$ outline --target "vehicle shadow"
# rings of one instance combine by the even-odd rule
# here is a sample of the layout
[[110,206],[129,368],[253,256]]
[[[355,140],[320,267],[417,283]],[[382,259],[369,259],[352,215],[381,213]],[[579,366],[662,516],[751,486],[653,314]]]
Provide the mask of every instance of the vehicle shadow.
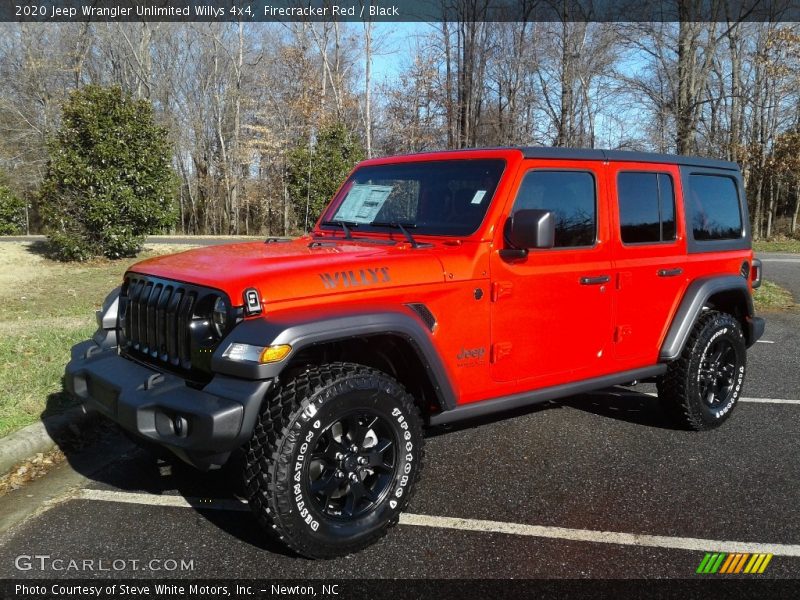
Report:
[[[87,487],[106,491],[181,497],[193,506],[183,510],[192,510],[220,530],[244,543],[268,552],[290,557],[298,557],[263,530],[242,499],[246,497],[242,475],[244,471],[243,456],[236,453],[224,468],[207,472],[195,470],[167,451],[141,447],[124,434],[116,425],[96,414],[79,428],[61,423],[51,417],[52,413],[63,408],[66,395],[61,392],[49,395],[42,420],[72,469],[90,481]],[[425,433],[428,439],[517,417],[568,407],[603,417],[644,426],[671,429],[675,428],[654,397],[625,388],[614,388],[601,392],[547,402],[453,424],[428,428]],[[210,502],[209,509],[202,506],[203,502]]]
[[644,426],[672,430],[683,430],[663,408],[659,400],[655,396],[629,388],[615,387],[589,394],[584,394],[560,400],[560,404],[595,415]]
[[[80,427],[52,417],[52,413],[63,406],[65,392],[48,395],[47,407],[42,414],[42,422],[64,456],[71,469],[90,481],[85,487],[108,491],[181,497],[192,506],[182,510],[191,510],[227,534],[258,549],[285,556],[296,556],[261,527],[242,499],[245,495],[243,457],[235,454],[224,468],[206,472],[198,471],[167,451],[143,447],[133,441],[114,423],[95,413],[82,420]],[[210,508],[202,507],[207,502]]]

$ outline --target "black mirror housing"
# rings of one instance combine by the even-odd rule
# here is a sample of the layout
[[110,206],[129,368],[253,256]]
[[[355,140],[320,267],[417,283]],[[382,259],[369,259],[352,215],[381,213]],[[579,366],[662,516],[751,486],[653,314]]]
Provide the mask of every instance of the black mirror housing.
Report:
[[505,235],[507,240],[514,248],[522,250],[548,248],[552,248],[555,243],[555,214],[551,211],[539,209],[523,209],[517,211],[508,218],[505,227]]

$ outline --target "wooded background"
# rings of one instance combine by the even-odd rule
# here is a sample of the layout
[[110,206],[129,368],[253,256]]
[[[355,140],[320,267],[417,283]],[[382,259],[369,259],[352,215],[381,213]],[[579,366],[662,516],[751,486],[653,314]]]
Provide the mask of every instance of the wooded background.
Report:
[[193,234],[292,234],[308,224],[306,205],[315,190],[296,185],[298,155],[313,173],[324,152],[319,139],[338,139],[331,132],[350,132],[367,156],[475,146],[532,145],[615,148],[702,155],[737,161],[743,168],[756,238],[797,231],[800,196],[800,29],[797,23],[697,22],[636,23],[531,22],[485,23],[473,20],[482,3],[477,0],[462,21],[411,25],[360,23],[81,23],[0,25],[0,179],[28,205],[28,229],[37,231],[37,192],[48,167],[47,141],[59,127],[61,106],[72,91],[88,84],[115,85],[153,104],[159,122],[168,129],[179,186],[177,232]]

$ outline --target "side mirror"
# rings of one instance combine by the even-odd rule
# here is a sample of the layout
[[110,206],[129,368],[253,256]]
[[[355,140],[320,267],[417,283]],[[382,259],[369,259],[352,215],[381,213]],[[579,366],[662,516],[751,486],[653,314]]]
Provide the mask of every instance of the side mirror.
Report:
[[552,248],[555,243],[555,214],[550,211],[539,209],[525,209],[517,211],[507,219],[505,226],[505,237],[512,248],[501,251],[501,255],[508,258],[525,258],[529,249],[544,248]]

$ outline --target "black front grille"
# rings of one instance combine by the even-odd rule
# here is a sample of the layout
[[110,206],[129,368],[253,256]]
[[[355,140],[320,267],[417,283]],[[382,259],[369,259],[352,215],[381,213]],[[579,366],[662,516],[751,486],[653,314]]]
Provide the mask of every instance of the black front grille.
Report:
[[123,351],[150,362],[161,362],[174,368],[192,370],[192,345],[190,325],[198,299],[202,295],[198,290],[181,283],[133,274],[128,274],[120,298],[120,310],[119,314],[122,337],[121,342]]

